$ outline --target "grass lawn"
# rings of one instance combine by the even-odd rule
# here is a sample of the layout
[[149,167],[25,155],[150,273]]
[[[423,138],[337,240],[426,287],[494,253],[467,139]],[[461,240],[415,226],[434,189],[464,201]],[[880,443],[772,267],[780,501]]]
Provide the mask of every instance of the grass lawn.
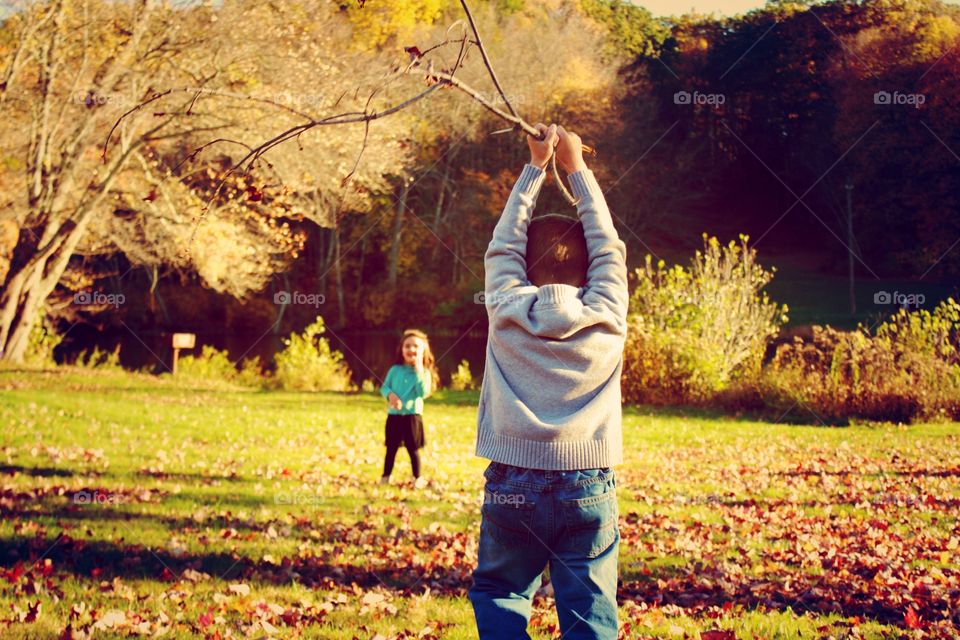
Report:
[[[475,561],[485,460],[474,457],[476,393],[442,392],[427,401],[425,468],[431,486],[414,490],[405,451],[400,453],[392,487],[380,487],[385,405],[378,395],[261,392],[139,374],[65,368],[53,371],[0,370],[0,638],[131,637],[477,638],[467,591]],[[960,424],[828,428],[765,423],[693,412],[627,408],[624,420],[625,464],[617,468],[622,542],[620,600],[622,638],[953,638],[960,621]],[[538,638],[558,637],[552,598],[544,591],[535,598],[531,634]]]

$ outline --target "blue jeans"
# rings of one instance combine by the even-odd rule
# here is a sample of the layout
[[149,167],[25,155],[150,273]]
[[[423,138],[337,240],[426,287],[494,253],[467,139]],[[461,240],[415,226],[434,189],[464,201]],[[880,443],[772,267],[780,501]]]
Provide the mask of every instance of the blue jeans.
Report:
[[532,596],[540,585],[541,572],[549,565],[560,627],[564,640],[596,639],[615,640],[618,632],[616,595],[618,579],[618,553],[620,540],[614,471],[610,468],[573,471],[528,470],[491,461],[484,474],[486,481],[482,514],[478,562],[468,594],[473,607],[481,640],[514,640],[531,638],[526,631],[531,611]]

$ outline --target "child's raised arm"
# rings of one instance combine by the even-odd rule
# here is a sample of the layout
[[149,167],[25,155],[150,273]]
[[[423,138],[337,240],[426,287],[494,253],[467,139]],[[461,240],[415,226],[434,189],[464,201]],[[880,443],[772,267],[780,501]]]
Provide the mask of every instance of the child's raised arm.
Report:
[[531,154],[531,160],[523,169],[509,197],[494,231],[493,236],[484,257],[486,305],[488,309],[502,302],[510,289],[530,284],[527,278],[525,260],[527,240],[527,229],[536,203],[536,199],[545,177],[545,168],[559,139],[555,124],[548,127],[539,122],[535,127],[544,134],[544,140],[538,140],[528,135],[527,139]]
[[581,298],[584,304],[613,312],[619,326],[625,331],[629,299],[627,283],[626,254],[625,244],[620,240],[612,221],[612,217],[595,177],[583,160],[581,139],[577,134],[568,132],[561,125],[558,129],[557,161],[567,171],[572,193],[577,201],[577,210],[584,232],[589,260],[587,274],[586,290]]

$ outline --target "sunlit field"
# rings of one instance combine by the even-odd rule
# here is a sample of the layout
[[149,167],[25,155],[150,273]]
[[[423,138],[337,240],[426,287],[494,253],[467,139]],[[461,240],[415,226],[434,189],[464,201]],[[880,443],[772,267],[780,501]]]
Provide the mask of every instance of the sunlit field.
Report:
[[[238,388],[204,387],[163,377],[64,368],[47,372],[0,372],[0,418],[3,458],[0,462],[0,586],[4,638],[156,637],[477,638],[467,590],[475,563],[485,460],[473,457],[476,393],[441,392],[426,405],[427,448],[423,455],[428,488],[415,490],[403,450],[390,487],[380,487],[384,408],[375,394],[255,392]],[[621,534],[619,603],[623,638],[850,638],[954,637],[960,603],[960,526],[960,436],[957,424],[831,428],[766,423],[691,413],[625,409],[625,464],[617,468]],[[560,637],[549,588],[536,595],[530,633],[539,638]]]

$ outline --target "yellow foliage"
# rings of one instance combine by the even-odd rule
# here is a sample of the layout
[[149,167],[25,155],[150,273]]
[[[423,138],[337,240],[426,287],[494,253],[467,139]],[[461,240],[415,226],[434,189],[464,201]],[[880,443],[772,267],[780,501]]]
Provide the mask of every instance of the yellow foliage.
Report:
[[935,16],[927,19],[917,26],[917,39],[913,47],[913,55],[919,60],[934,60],[938,58],[955,45],[960,35],[960,26],[948,16]]
[[351,5],[348,15],[354,28],[353,39],[354,45],[361,49],[379,48],[388,43],[392,38],[396,38],[399,44],[406,46],[416,44],[410,40],[416,32],[437,22],[443,15],[446,10],[456,4],[450,0],[378,0],[374,2],[366,2],[363,7]]

